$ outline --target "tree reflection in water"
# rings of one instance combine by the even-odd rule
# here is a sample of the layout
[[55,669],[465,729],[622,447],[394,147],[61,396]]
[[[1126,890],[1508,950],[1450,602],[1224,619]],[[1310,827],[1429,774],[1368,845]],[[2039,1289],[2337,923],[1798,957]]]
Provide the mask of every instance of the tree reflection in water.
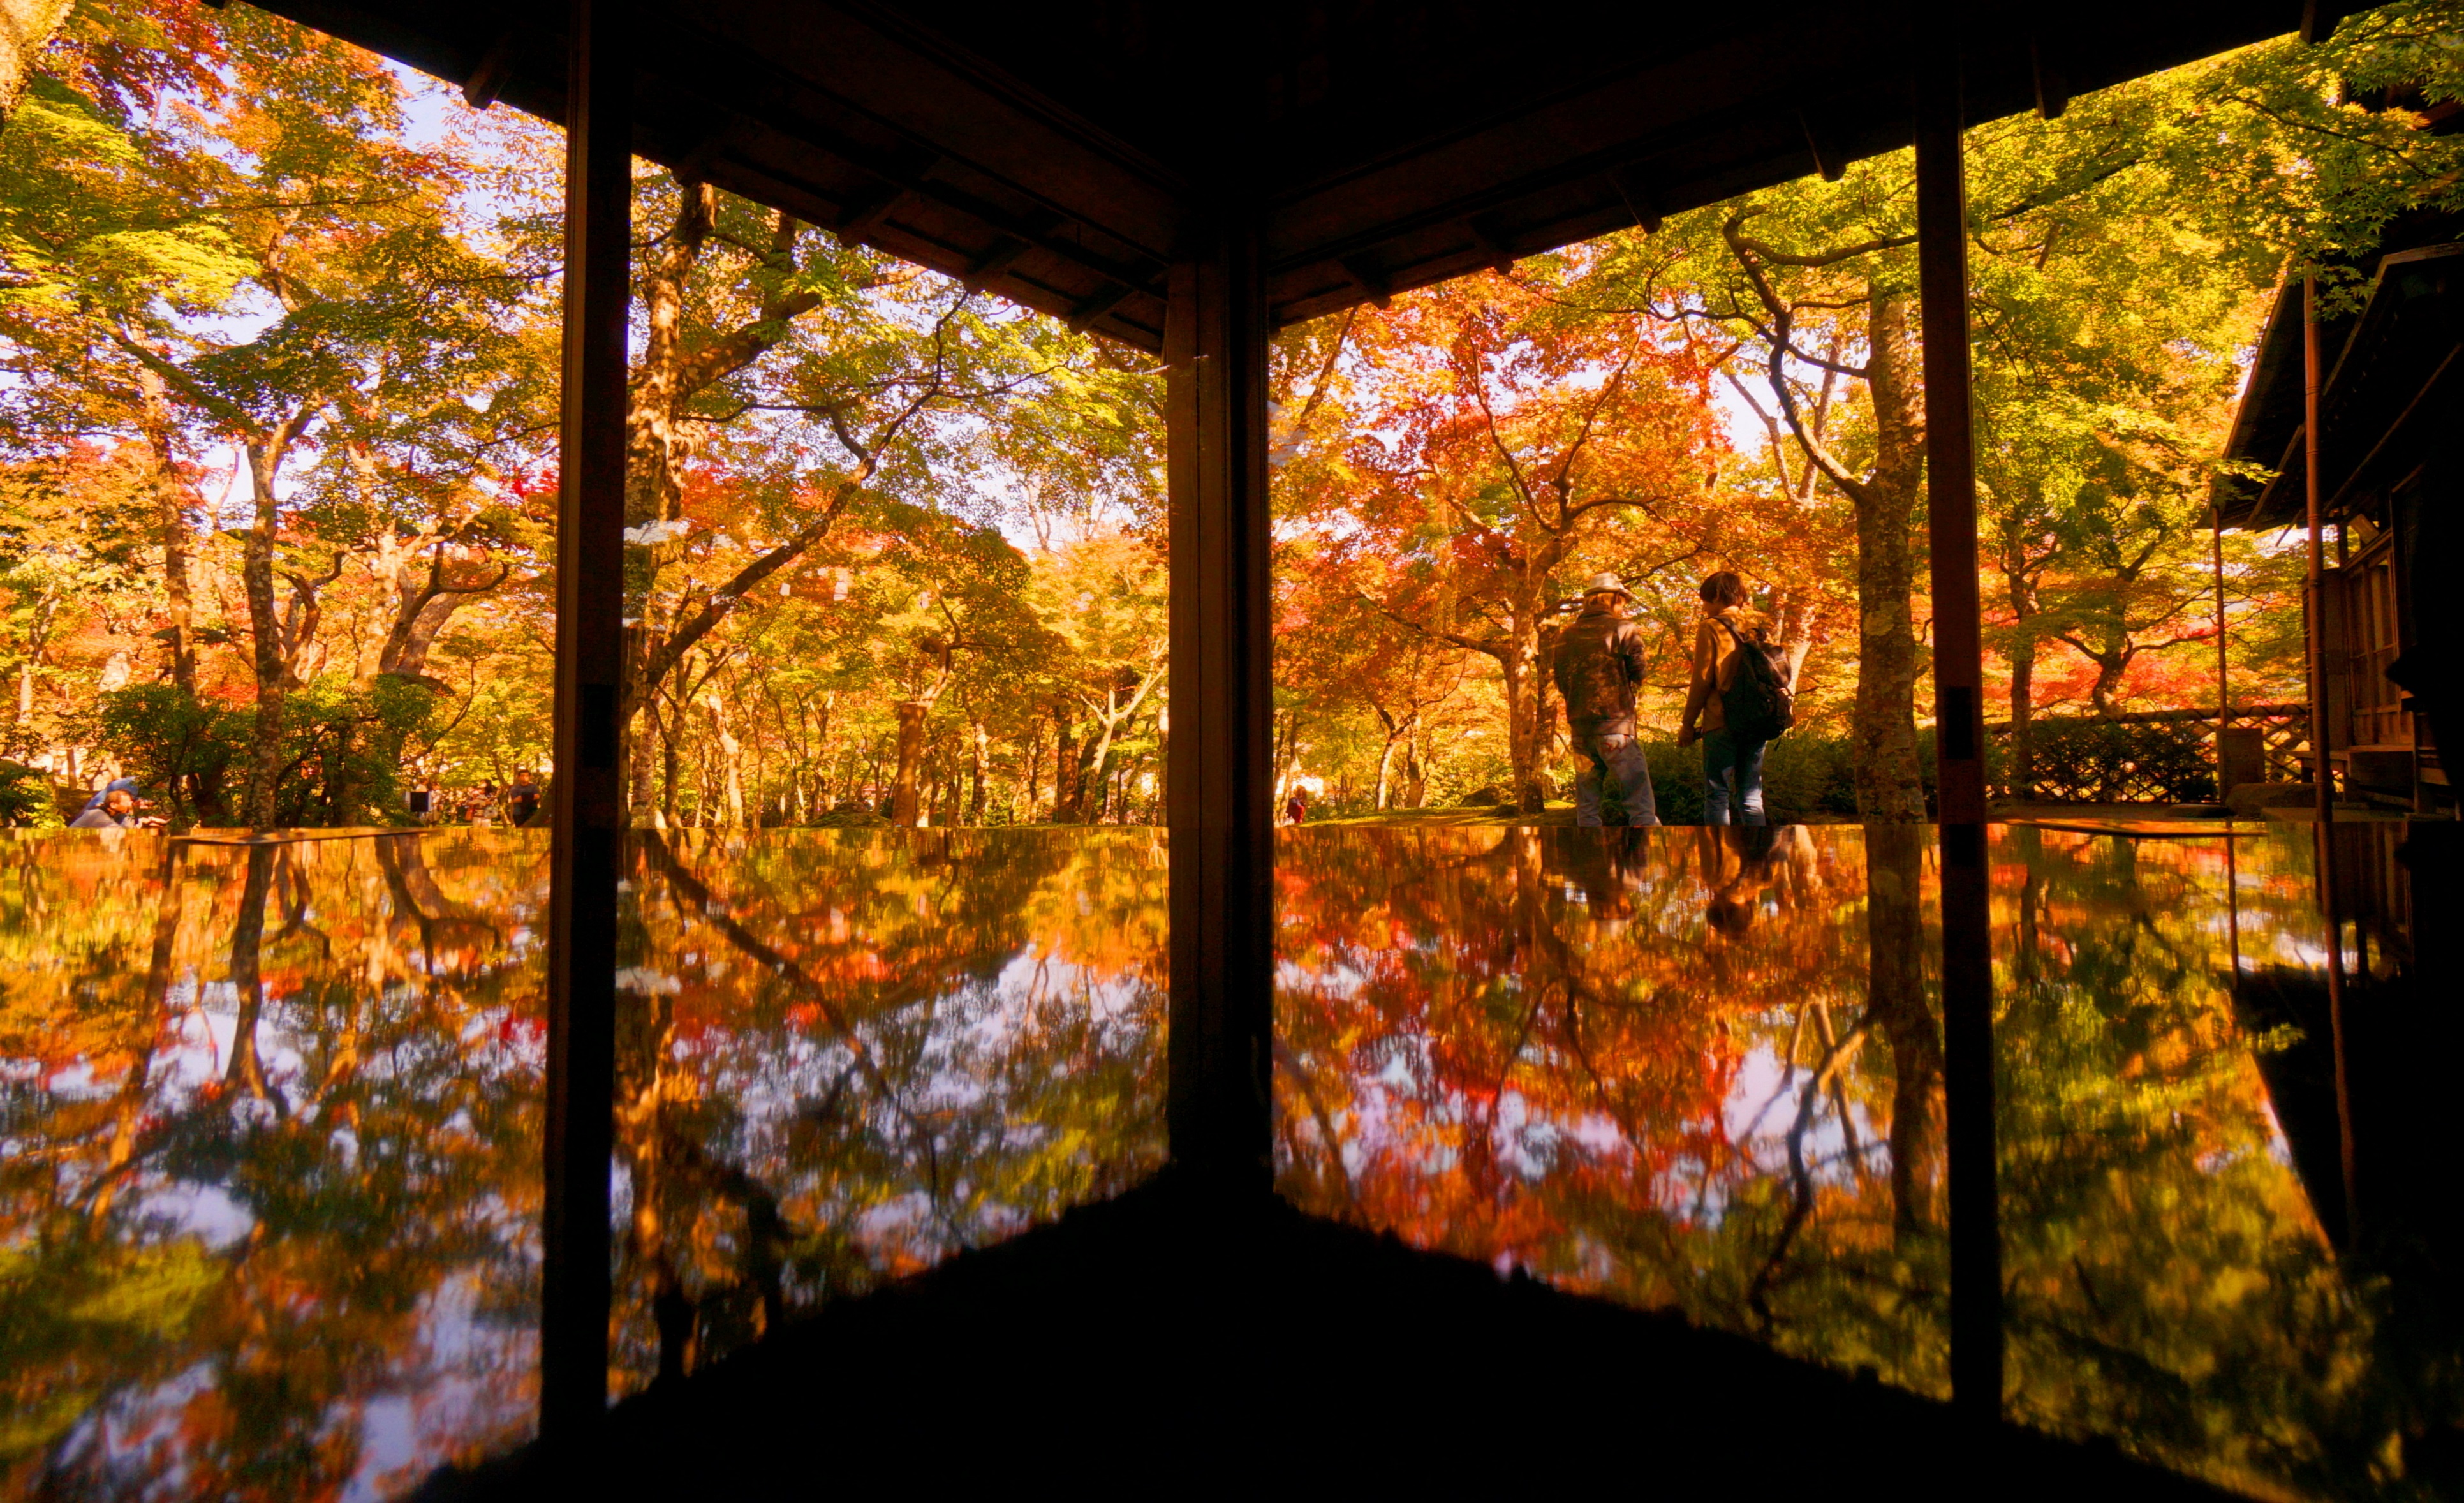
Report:
[[1126,1188],[1160,1166],[1165,867],[1159,831],[644,832],[620,1003],[616,1135],[620,1163],[618,1364],[633,1381],[683,1372],[759,1334],[788,1311],[877,1284]]
[[544,848],[466,834],[234,848],[117,834],[20,836],[0,845],[0,1035],[8,1157],[0,1175],[0,1474],[17,1492],[55,1496],[299,1498],[395,1491],[434,1463],[527,1431],[531,1405],[540,1059],[536,943]]
[[[545,837],[514,832],[458,832],[237,847],[77,833],[0,842],[0,1066],[8,1148],[0,1186],[0,1484],[17,1495],[290,1498],[398,1494],[441,1461],[473,1459],[527,1434],[535,1397]],[[629,884],[619,1092],[619,1381],[626,1387],[707,1360],[799,1306],[872,1284],[1126,1186],[1159,1164],[1163,846],[1152,831],[1045,835],[825,832],[645,838]]]
[[[86,833],[0,840],[0,1485],[53,1496],[377,1497],[526,1433],[534,1396],[544,837],[465,831],[236,848]],[[1286,830],[1279,852],[1279,1183],[1303,1207],[1767,1340],[1786,1351],[1938,1395],[1946,1383],[1943,1112],[1928,830],[1842,827],[1804,830]],[[616,1364],[624,1390],[695,1369],[790,1315],[1121,1190],[1160,1164],[1165,864],[1158,831],[645,833],[628,879],[618,1063]],[[2403,1497],[2457,1416],[2453,1322],[2401,1256],[2338,1258],[2335,1141],[2309,995],[2323,956],[2303,836],[2147,841],[2007,829],[1992,847],[2011,1411],[2263,1493]],[[2436,987],[2365,945],[2362,996],[2384,1007]]]
[[[1786,1351],[1938,1395],[1947,1393],[1942,1078],[1931,830],[1881,826],[1782,829],[1292,831],[1281,849],[1278,1183],[1299,1205],[1555,1282],[1757,1336]],[[2303,833],[2239,839],[2233,898],[2225,839],[2139,840],[2002,828],[1992,845],[2010,1413],[2061,1433],[2107,1435],[2161,1462],[2265,1493],[2414,1496],[2387,1460],[2394,1413],[2455,1394],[2390,1396],[2410,1381],[2370,1361],[2380,1282],[2340,1270],[2273,1111],[2258,1061],[2297,1040],[2236,1024],[2233,963],[2318,966],[2322,946]]]

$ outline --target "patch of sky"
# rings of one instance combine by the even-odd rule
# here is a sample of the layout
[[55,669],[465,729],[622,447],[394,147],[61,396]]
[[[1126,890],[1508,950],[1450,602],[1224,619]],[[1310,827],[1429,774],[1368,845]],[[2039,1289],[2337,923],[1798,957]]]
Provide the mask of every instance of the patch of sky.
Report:
[[257,1224],[254,1214],[220,1185],[188,1181],[168,1181],[147,1185],[140,1201],[139,1219],[177,1235],[194,1237],[215,1252],[227,1251],[243,1242]]

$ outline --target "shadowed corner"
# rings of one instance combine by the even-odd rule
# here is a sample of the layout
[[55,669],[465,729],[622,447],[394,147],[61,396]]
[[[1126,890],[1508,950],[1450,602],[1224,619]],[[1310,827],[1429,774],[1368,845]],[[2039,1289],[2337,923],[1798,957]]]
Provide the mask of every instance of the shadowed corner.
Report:
[[561,1459],[537,1444],[471,1470],[440,1470],[412,1497],[429,1503],[539,1496],[584,1486],[607,1497],[814,1496],[894,1469],[941,1481],[1052,1473],[1189,1489],[1219,1480],[1292,1481],[1302,1464],[1367,1483],[1455,1486],[1467,1476],[1572,1479],[1609,1472],[1680,1495],[1749,1486],[1762,1495],[1837,1485],[1848,1456],[1888,1453],[1900,1495],[1921,1497],[2221,1499],[2232,1495],[2127,1458],[2108,1442],[2076,1445],[2006,1424],[1982,1428],[1943,1404],[1775,1354],[1749,1339],[1551,1289],[1541,1282],[1299,1212],[1271,1193],[1227,1198],[1166,1171],[1133,1192],[803,1320],[691,1378],[665,1381],[612,1408],[603,1442],[588,1455]]

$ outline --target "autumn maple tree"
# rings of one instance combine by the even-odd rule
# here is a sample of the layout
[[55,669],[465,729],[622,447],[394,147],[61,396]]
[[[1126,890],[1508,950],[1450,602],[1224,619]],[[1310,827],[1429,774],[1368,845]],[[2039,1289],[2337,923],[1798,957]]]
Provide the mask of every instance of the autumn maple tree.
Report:
[[1723,443],[1703,396],[1720,352],[1649,319],[1604,319],[1567,328],[1533,319],[1539,299],[1522,289],[1472,280],[1419,294],[1356,320],[1360,368],[1345,415],[1353,439],[1311,463],[1285,469],[1281,525],[1292,567],[1327,570],[1397,626],[1493,660],[1503,682],[1511,774],[1523,808],[1541,807],[1543,759],[1552,718],[1546,696],[1549,656],[1584,574],[1608,567],[1639,581],[1699,555],[1703,503],[1715,480]]

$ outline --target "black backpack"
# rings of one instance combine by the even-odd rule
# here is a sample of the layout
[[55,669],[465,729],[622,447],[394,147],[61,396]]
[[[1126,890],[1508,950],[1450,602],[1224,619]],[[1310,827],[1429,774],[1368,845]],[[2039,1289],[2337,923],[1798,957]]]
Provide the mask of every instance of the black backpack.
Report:
[[1793,726],[1793,688],[1766,647],[1747,637],[1725,618],[1721,621],[1738,646],[1738,662],[1731,685],[1720,694],[1725,725],[1731,736],[1742,741],[1769,741]]

